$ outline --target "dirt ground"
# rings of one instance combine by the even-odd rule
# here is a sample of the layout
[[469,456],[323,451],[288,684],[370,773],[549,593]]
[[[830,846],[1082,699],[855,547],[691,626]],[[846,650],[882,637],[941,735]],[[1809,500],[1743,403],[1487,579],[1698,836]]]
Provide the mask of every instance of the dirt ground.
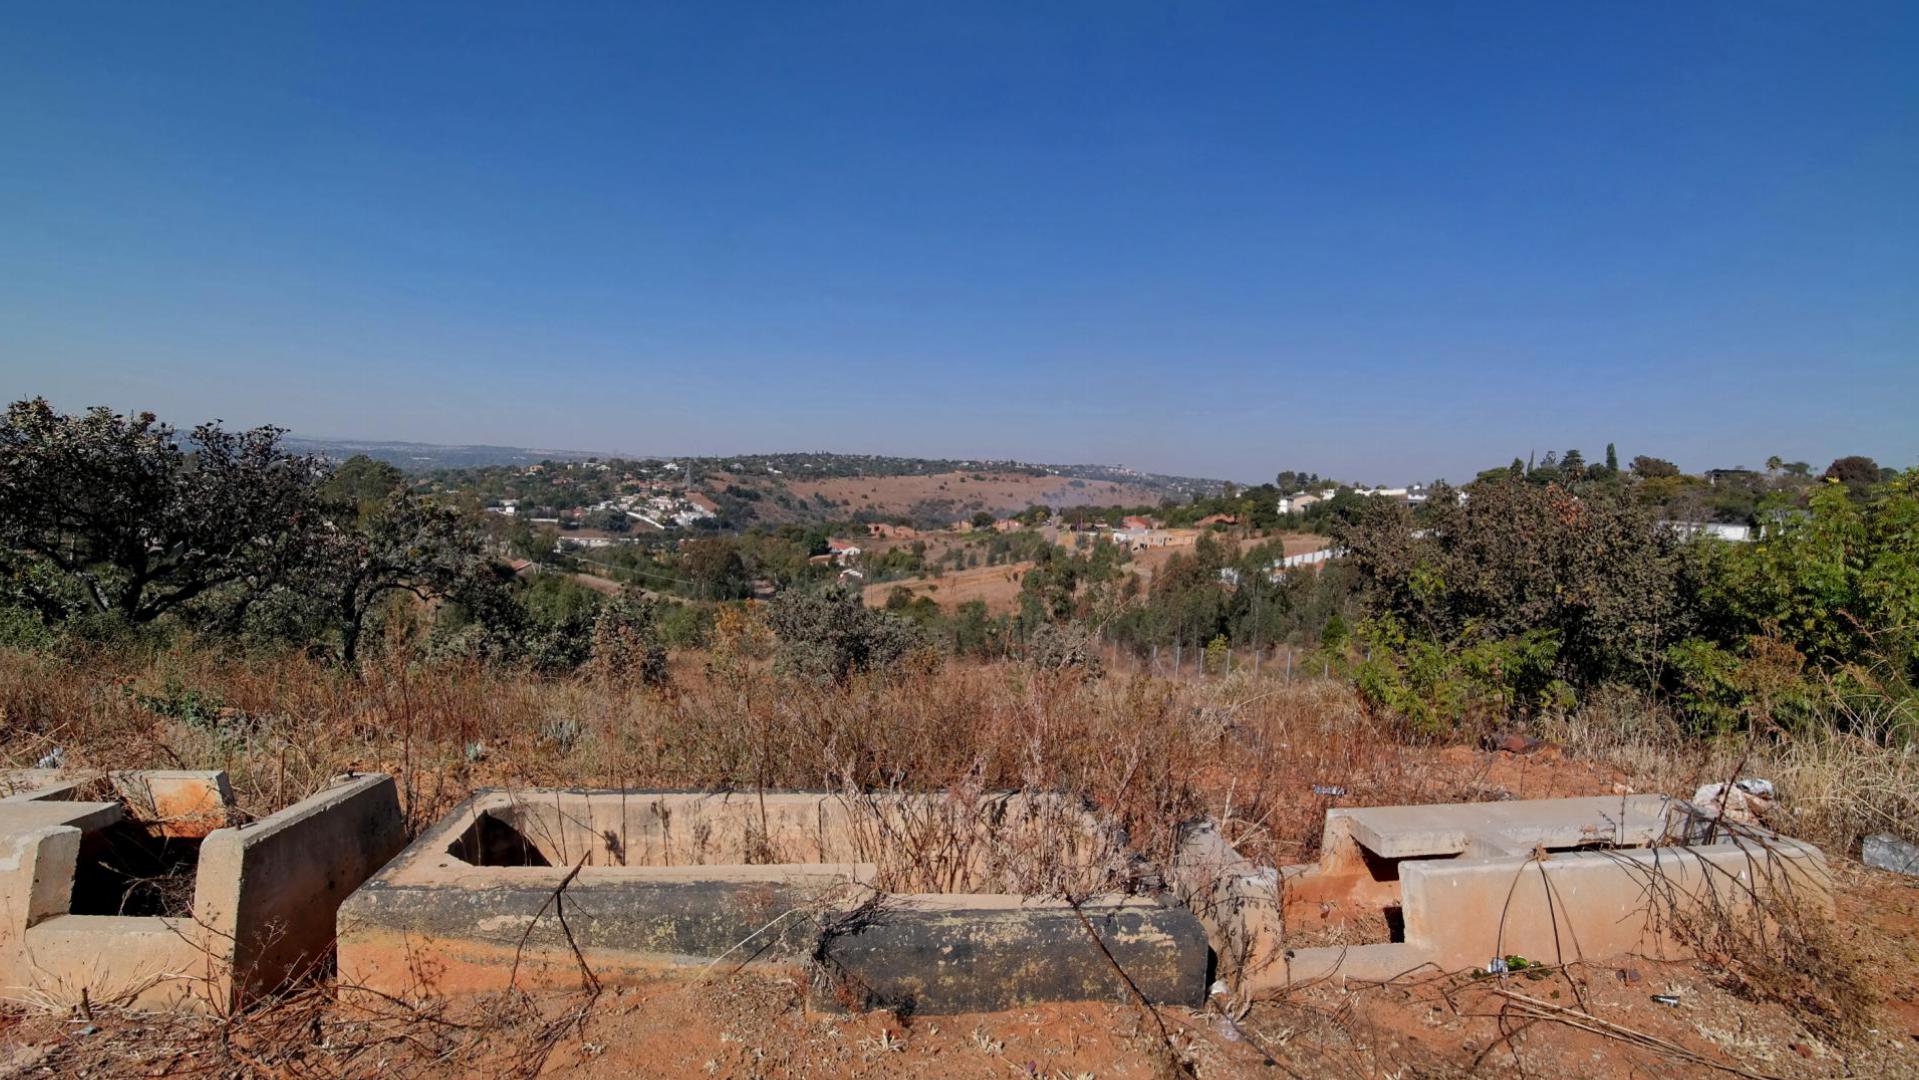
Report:
[[[1151,1077],[1328,1077],[1519,1076],[1586,1080],[1726,1076],[1794,1078],[1919,1076],[1919,1003],[1915,1003],[1911,950],[1919,885],[1850,866],[1842,874],[1841,903],[1852,933],[1874,945],[1886,963],[1888,999],[1864,1038],[1841,1047],[1805,1029],[1778,1005],[1746,1001],[1718,984],[1707,967],[1625,960],[1498,979],[1462,974],[1364,986],[1317,985],[1272,999],[1152,1012],[1121,1004],[1050,1005],[990,1014],[907,1018],[817,1011],[793,980],[735,973],[568,994],[476,999],[444,1013],[366,1012],[331,1005],[320,992],[227,1022],[143,1017],[97,1010],[93,1018],[13,1013],[0,1020],[0,1076],[219,1076],[944,1077],[1146,1078]],[[1889,940],[1906,954],[1884,957]]]
[[1022,576],[1035,564],[1024,561],[950,571],[936,577],[919,577],[883,582],[867,586],[862,590],[864,602],[871,607],[883,607],[895,589],[904,587],[917,596],[928,596],[943,608],[949,609],[974,600],[985,601],[989,614],[999,615],[1015,610],[1018,606]]

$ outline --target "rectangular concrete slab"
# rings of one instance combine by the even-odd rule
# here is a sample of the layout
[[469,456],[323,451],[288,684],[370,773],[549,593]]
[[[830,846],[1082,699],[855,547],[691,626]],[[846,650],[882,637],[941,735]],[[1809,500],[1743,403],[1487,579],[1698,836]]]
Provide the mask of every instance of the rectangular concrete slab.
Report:
[[1343,822],[1353,838],[1375,854],[1388,859],[1465,854],[1479,842],[1487,853],[1523,854],[1536,847],[1567,848],[1603,843],[1618,846],[1644,846],[1664,837],[1671,800],[1659,795],[1631,796],[1329,810],[1329,830],[1334,822]]
[[1177,904],[1113,897],[1082,904],[1079,914],[1065,902],[1008,903],[1005,897],[938,896],[906,899],[824,939],[816,1003],[854,1008],[884,1008],[909,1014],[942,1014],[1002,1010],[1053,1001],[1130,1001],[1127,978],[1150,1002],[1194,1006],[1202,1005],[1209,972],[1209,953],[1204,929],[1192,912]]

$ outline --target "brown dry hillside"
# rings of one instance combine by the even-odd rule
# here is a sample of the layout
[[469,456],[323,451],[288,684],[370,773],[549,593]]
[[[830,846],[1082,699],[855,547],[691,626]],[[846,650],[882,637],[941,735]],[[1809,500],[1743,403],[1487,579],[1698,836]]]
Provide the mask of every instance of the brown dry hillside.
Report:
[[793,482],[788,485],[794,495],[807,501],[819,496],[850,510],[906,515],[935,503],[951,503],[951,518],[962,518],[982,510],[1004,515],[1037,504],[1057,508],[1092,505],[1138,505],[1159,503],[1160,494],[1145,486],[1056,476],[1038,476],[1013,473],[954,473],[919,476],[864,476]]
[[863,598],[867,606],[882,607],[895,588],[905,588],[913,594],[930,597],[944,609],[975,600],[984,600],[991,615],[1010,612],[1018,606],[1022,576],[1035,564],[1023,561],[1009,564],[977,567],[948,572],[937,577],[919,577],[878,583],[864,587]]

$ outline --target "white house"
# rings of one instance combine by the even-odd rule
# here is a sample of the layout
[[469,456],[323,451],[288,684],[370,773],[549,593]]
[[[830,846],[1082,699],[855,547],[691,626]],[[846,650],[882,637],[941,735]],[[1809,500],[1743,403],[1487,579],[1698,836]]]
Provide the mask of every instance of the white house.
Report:
[[1298,512],[1303,512],[1307,507],[1324,500],[1322,496],[1307,493],[1288,496],[1283,496],[1278,500],[1277,508],[1281,515]]
[[1705,536],[1724,541],[1736,543],[1750,542],[1753,538],[1753,529],[1750,525],[1707,522],[1675,522],[1667,521],[1660,524],[1671,529],[1682,539],[1690,539],[1700,536]]

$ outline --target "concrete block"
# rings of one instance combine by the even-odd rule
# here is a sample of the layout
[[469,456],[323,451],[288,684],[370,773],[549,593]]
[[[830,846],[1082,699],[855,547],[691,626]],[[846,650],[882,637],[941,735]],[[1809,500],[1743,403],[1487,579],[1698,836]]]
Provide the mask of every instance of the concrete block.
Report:
[[235,991],[242,1000],[277,988],[321,966],[331,955],[338,908],[350,894],[405,846],[404,825],[393,780],[381,773],[354,777],[255,823],[209,833],[201,850],[196,889],[196,917],[231,935]]
[[[1657,795],[1329,811],[1320,861],[1282,870],[1278,942],[1269,924],[1224,932],[1264,941],[1283,961],[1264,970],[1234,970],[1242,989],[1257,990],[1329,977],[1379,981],[1426,971],[1455,971],[1484,966],[1496,957],[1515,954],[1552,964],[1628,955],[1684,956],[1674,922],[1688,917],[1766,917],[1761,904],[1784,901],[1831,910],[1831,881],[1819,849],[1751,826],[1700,828],[1701,815],[1686,803]],[[1388,927],[1393,939],[1335,947],[1286,947],[1286,937],[1317,925],[1368,919]]]
[[[326,959],[338,903],[402,845],[402,825],[393,782],[385,776],[354,777],[254,824],[201,830],[229,814],[230,793],[223,773],[115,773],[107,786],[125,802],[99,803],[69,801],[79,787],[46,782],[20,801],[0,800],[0,928],[0,983],[15,995],[53,1003],[77,1002],[83,993],[93,1002],[147,1008],[189,1008],[226,1013]],[[83,862],[112,829],[159,837],[174,848],[195,844],[198,853],[190,915],[78,914],[74,892]]]
[[1919,846],[1908,843],[1889,833],[1880,833],[1867,836],[1862,843],[1862,859],[1868,866],[1908,875],[1919,876]]
[[134,817],[158,835],[173,838],[203,837],[229,823],[234,799],[224,771],[144,770],[109,773],[108,778],[114,792]]
[[948,895],[905,899],[823,939],[816,1003],[854,1008],[885,1008],[919,1015],[998,1011],[1044,1002],[1088,1000],[1129,1001],[1130,995],[1114,964],[1154,1003],[1198,1006],[1204,1003],[1209,971],[1208,944],[1200,920],[1182,905],[1117,897],[1097,898],[1081,906],[1085,921],[1067,903],[1056,901],[1024,903],[1009,897]]

